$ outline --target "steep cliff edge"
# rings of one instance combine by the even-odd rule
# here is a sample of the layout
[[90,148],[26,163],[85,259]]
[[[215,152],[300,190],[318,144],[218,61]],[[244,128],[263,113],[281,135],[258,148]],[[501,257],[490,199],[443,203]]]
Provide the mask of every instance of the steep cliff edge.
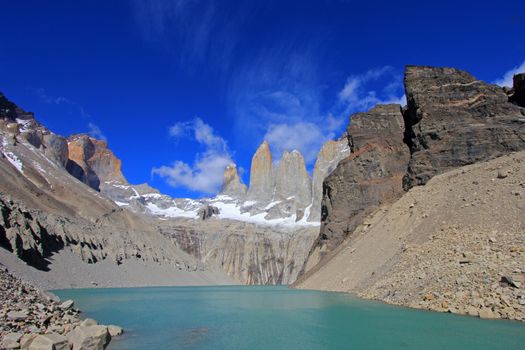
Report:
[[308,219],[311,222],[319,222],[321,218],[321,205],[323,193],[323,183],[326,177],[332,173],[339,163],[342,160],[350,155],[350,149],[346,135],[338,140],[329,140],[323,145],[318,155],[314,166],[312,182],[312,205]]
[[403,181],[405,189],[424,184],[433,176],[461,166],[497,157],[513,151],[525,149],[525,110],[509,102],[503,89],[476,79],[468,73],[452,68],[444,68],[408,66],[405,72],[405,85],[407,100],[407,109],[404,114],[405,120],[405,141],[410,148],[411,156],[406,176]]
[[[310,256],[304,273],[296,283],[295,287],[353,292],[368,298],[373,298],[400,305],[493,318],[525,319],[525,309],[523,256],[525,206],[523,202],[524,173],[525,150],[525,109],[511,103],[504,89],[474,79],[470,74],[455,69],[409,66],[406,70],[405,83],[408,105],[403,111],[404,140],[410,151],[407,170],[403,177],[403,186],[409,193],[402,193],[399,171],[396,184],[388,177],[380,177],[374,187],[380,189],[392,184],[391,200],[401,196],[396,202],[366,201],[369,211],[362,216],[355,215],[353,199],[359,204],[362,193],[341,196],[335,203],[344,203],[339,212],[333,209],[334,198],[355,186],[362,178],[362,174],[347,164],[356,150],[359,156],[359,130],[348,131],[352,152],[324,182],[324,192],[322,232]],[[393,143],[400,145],[400,125],[388,125],[394,132],[381,140],[394,138]],[[384,159],[371,158],[364,169],[374,169],[382,164]],[[324,251],[325,255],[320,264],[314,265]],[[324,231],[328,225],[336,228],[332,231]]]
[[491,318],[504,318],[525,320],[525,268],[525,219],[525,150],[489,161],[463,167],[434,177],[424,186],[417,186],[392,205],[382,206],[364,221],[343,244],[329,254],[325,263],[307,277],[299,280],[294,287],[356,293],[362,297],[379,300],[398,305]]
[[78,134],[68,137],[67,141],[69,158],[66,167],[69,173],[95,190],[101,190],[101,186],[108,182],[114,182],[128,184],[122,173],[121,168],[121,162],[108,148],[107,142],[99,140],[84,134]]
[[349,145],[351,152],[349,156],[341,161],[336,168],[325,180],[323,184],[323,193],[320,235],[313,248],[305,269],[308,270],[320,261],[325,253],[334,249],[355,229],[372,210],[385,203],[389,203],[399,198],[403,193],[401,183],[409,157],[408,147],[402,142],[403,128],[403,118],[401,114],[401,105],[380,105],[365,113],[359,113],[352,116],[347,132]]

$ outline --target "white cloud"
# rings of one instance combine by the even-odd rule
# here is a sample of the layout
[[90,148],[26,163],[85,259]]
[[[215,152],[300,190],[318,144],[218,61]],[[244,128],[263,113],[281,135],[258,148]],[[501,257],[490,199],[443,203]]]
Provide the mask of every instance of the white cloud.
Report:
[[224,171],[227,165],[232,164],[232,159],[228,149],[227,143],[223,138],[216,134],[212,127],[204,122],[200,118],[196,118],[190,121],[175,123],[169,130],[170,135],[176,139],[189,137],[199,143],[205,150],[196,154],[193,164],[189,164],[179,160],[174,161],[171,166],[163,166],[152,169],[152,174],[157,175],[165,179],[170,186],[177,187],[183,187],[193,191],[208,194],[215,194],[220,188],[222,184]]
[[[400,77],[394,73],[393,67],[387,66],[383,67],[369,70],[364,73],[348,77],[344,86],[338,95],[340,102],[345,106],[344,108],[347,113],[351,113],[365,111],[378,104],[389,104],[396,103],[402,105],[406,104],[406,95],[396,95],[396,92],[402,90],[402,83]],[[369,83],[377,82],[379,79],[386,80],[380,89],[373,89],[369,87]]]
[[284,151],[290,151],[296,149],[301,152],[307,164],[315,162],[318,153],[323,143],[335,136],[334,129],[330,130],[308,122],[301,122],[292,124],[271,124],[268,129],[264,137],[269,143],[272,148],[275,160],[279,160]]
[[88,134],[93,137],[100,140],[107,141],[107,139],[103,133],[102,132],[99,126],[91,122],[89,122],[88,125]]
[[508,71],[499,79],[493,82],[493,83],[503,87],[512,87],[513,85],[513,76],[516,74],[525,72],[525,60],[522,64]]

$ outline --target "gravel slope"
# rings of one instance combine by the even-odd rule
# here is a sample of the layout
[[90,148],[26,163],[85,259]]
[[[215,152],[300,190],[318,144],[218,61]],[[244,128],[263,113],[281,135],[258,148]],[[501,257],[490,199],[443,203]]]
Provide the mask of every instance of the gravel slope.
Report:
[[492,318],[504,318],[525,320],[525,152],[519,152],[489,161],[468,166],[435,177],[425,186],[413,188],[394,204],[377,210],[334,252],[326,263],[313,269],[294,284],[296,288],[351,292],[363,297],[381,300],[392,304]]

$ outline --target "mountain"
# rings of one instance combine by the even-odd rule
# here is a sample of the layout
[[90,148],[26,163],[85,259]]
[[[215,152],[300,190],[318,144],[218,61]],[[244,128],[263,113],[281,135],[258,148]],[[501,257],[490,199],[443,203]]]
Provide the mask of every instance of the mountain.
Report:
[[220,194],[225,195],[242,198],[246,195],[247,191],[247,186],[243,183],[238,174],[236,164],[231,164],[226,167],[224,174],[223,184],[221,188]]
[[[220,283],[230,281],[252,284],[293,283],[303,266],[318,231],[318,223],[306,221],[312,198],[312,185],[301,154],[297,151],[285,152],[279,163],[274,165],[268,143],[264,143],[254,157],[255,179],[259,176],[262,186],[270,186],[269,196],[258,198],[257,179],[251,193],[242,182],[233,163],[225,169],[224,182],[221,193],[215,197],[196,200],[187,198],[171,198],[146,184],[130,185],[121,170],[122,163],[109,148],[107,142],[80,133],[66,138],[53,133],[39,123],[32,114],[22,110],[2,95],[0,124],[2,141],[2,161],[10,164],[2,168],[0,204],[5,215],[0,232],[0,243],[11,255],[0,252],[0,260],[25,275],[30,275],[47,288],[96,285],[117,286],[143,284],[186,283]],[[71,272],[75,269],[91,275],[90,282]],[[33,266],[36,270],[28,269],[18,263],[15,256]],[[134,275],[134,271],[148,271],[143,277]],[[258,173],[258,167],[266,168],[266,173]],[[63,269],[66,265],[76,266],[73,270]],[[145,265],[137,269],[137,263]]]
[[[11,269],[26,272],[32,275],[47,287],[90,286],[92,282],[105,285],[109,276],[116,285],[129,285],[132,281],[120,280],[118,276],[124,276],[132,270],[147,270],[158,273],[154,283],[161,284],[164,278],[178,278],[196,282],[209,277],[209,281],[229,280],[221,273],[203,264],[177,247],[173,240],[161,234],[155,224],[148,218],[120,208],[115,203],[70,175],[66,169],[69,157],[66,139],[49,131],[35,120],[32,115],[15,106],[2,95],[0,99],[0,209],[2,213],[0,225],[0,257]],[[95,270],[91,281],[74,273],[98,263],[107,268],[105,272]],[[16,256],[35,269],[30,271],[12,258]],[[52,281],[42,272],[48,272],[54,277]],[[4,252],[13,252],[11,256]],[[188,272],[196,272],[187,276]]]
[[525,206],[523,199],[525,148],[525,108],[519,107],[520,76],[514,78],[515,86],[509,90],[477,80],[466,72],[451,68],[408,66],[405,72],[405,86],[408,104],[404,109],[397,105],[377,106],[368,112],[352,115],[347,134],[351,152],[324,181],[321,230],[300,276],[293,286],[300,288],[353,292],[361,296],[406,306],[492,318],[525,319],[525,301],[520,290],[525,282],[525,274],[519,264],[525,257],[525,250],[518,247],[524,242],[523,217]]

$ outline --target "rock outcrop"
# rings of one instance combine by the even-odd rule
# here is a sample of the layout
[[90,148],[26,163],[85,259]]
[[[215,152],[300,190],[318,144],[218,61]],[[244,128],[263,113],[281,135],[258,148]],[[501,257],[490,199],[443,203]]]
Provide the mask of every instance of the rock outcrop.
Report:
[[502,88],[477,80],[468,73],[452,68],[443,68],[412,66],[407,66],[405,73],[405,85],[407,100],[407,108],[404,113],[405,129],[405,141],[410,149],[411,157],[403,183],[406,190],[414,186],[424,184],[435,175],[466,165],[493,158],[515,151],[525,149],[525,110],[509,102],[507,96]]
[[325,143],[321,149],[317,157],[313,172],[312,189],[312,205],[308,219],[309,222],[319,222],[321,218],[321,204],[323,193],[323,182],[328,175],[330,175],[337,166],[339,162],[350,155],[350,149],[346,135],[335,142],[335,140],[330,140]]
[[[100,349],[105,349],[112,337],[108,330],[120,330],[120,332],[114,332],[114,337],[122,333],[121,327],[99,325],[88,327],[83,325],[84,321],[80,321],[80,311],[73,308],[73,301],[69,300],[61,304],[30,284],[21,281],[10,273],[0,264],[0,349],[62,349],[66,350],[73,349],[83,350]],[[93,331],[95,326],[97,333]]]
[[257,150],[252,159],[250,174],[250,182],[247,196],[248,200],[252,200],[264,202],[268,202],[271,201],[273,194],[273,160],[271,151],[268,142],[264,141]]
[[220,194],[225,195],[231,196],[237,198],[243,198],[246,194],[247,190],[247,186],[243,183],[238,174],[236,164],[231,164],[226,167],[224,174],[223,184],[221,189]]
[[520,73],[522,74],[518,74],[513,77],[513,93],[509,100],[514,103],[522,107],[525,107],[525,73]]
[[284,152],[275,172],[275,181],[274,200],[285,200],[292,197],[297,206],[304,208],[310,204],[312,198],[311,189],[311,181],[305,165],[303,156],[296,150],[289,152]]
[[341,161],[336,168],[325,180],[323,184],[323,194],[320,236],[310,256],[307,269],[316,264],[326,252],[334,249],[359,225],[363,222],[364,218],[382,204],[392,202],[401,197],[403,193],[402,184],[402,178],[405,173],[409,157],[408,149],[402,140],[403,134],[403,119],[400,105],[379,105],[365,113],[358,113],[352,116],[347,132],[348,142],[351,152],[349,156]]
[[79,134],[70,136],[67,141],[67,145],[69,152],[69,158],[67,164],[67,168],[68,172],[78,179],[99,192],[102,183],[113,182],[128,184],[122,173],[121,168],[121,162],[107,146],[107,142],[99,140],[84,134]]
[[65,168],[68,158],[68,152],[67,143],[64,137],[54,134],[44,127],[34,119],[33,113],[24,111],[6,98],[1,92],[0,94],[0,120],[4,126],[0,128],[16,136],[20,135],[22,139],[26,140],[36,148],[41,149],[48,159]]

